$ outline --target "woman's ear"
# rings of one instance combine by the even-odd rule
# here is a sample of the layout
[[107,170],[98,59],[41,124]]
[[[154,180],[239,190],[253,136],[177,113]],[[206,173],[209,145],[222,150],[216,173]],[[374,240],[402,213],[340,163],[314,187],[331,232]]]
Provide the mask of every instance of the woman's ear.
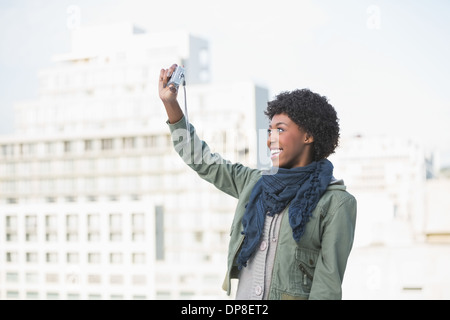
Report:
[[308,133],[306,133],[305,136],[304,142],[305,144],[309,144],[314,142],[314,137]]

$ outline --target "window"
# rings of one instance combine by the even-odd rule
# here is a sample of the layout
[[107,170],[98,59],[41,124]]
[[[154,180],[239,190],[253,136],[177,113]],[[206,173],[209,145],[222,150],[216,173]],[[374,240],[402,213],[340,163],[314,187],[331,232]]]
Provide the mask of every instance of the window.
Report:
[[54,252],[49,252],[47,253],[46,254],[46,261],[47,263],[51,263],[53,264],[58,262],[58,253]]
[[142,213],[133,213],[131,218],[132,230],[132,240],[136,242],[140,242],[145,240],[145,215]]
[[15,299],[19,298],[19,292],[17,291],[7,291],[6,293],[6,297],[9,299]]
[[6,227],[9,229],[13,229],[17,228],[17,216],[6,216]]
[[47,242],[56,242],[57,240],[57,232],[55,231],[49,231],[48,233],[47,231],[45,237]]
[[57,216],[56,214],[52,214],[50,215],[46,215],[45,218],[45,223],[47,228],[49,229],[53,229],[57,228]]
[[68,293],[67,295],[67,299],[70,300],[78,300],[80,299],[80,295],[76,293]]
[[141,242],[145,241],[145,232],[143,231],[133,231],[132,234],[132,240],[135,242]]
[[101,283],[101,275],[95,274],[92,274],[88,275],[88,283],[94,284],[98,284]]
[[54,197],[46,197],[46,202],[49,203],[55,203],[56,202],[56,198]]
[[132,284],[137,285],[145,285],[147,280],[145,275],[133,275],[132,278]]
[[91,192],[92,192],[96,190],[97,183],[97,179],[92,177],[88,177],[90,178],[85,178],[85,190]]
[[14,145],[2,145],[2,154],[4,157],[13,156],[14,154]]
[[155,147],[156,145],[157,136],[151,135],[153,136],[145,136],[143,141],[144,147],[149,148]]
[[70,215],[66,215],[66,230],[67,228],[66,237],[66,241],[71,242],[78,241],[78,216],[75,214],[68,214]]
[[50,274],[46,274],[46,283],[58,283],[59,281],[59,275],[56,273],[48,273]]
[[110,283],[113,284],[123,284],[123,275],[111,275],[110,278]]
[[66,260],[68,264],[78,264],[79,262],[79,254],[75,252],[68,252],[66,256]]
[[46,241],[49,242],[53,242],[57,241],[57,215],[53,214],[49,215],[47,215],[45,216],[46,236]]
[[26,292],[26,299],[31,300],[36,300],[40,297],[39,296],[38,292],[32,291],[28,292]]
[[98,229],[100,226],[100,215],[95,213],[91,214],[88,214],[87,219],[88,229]]
[[18,262],[18,253],[16,252],[6,252],[6,262],[10,263],[14,263]]
[[96,159],[87,159],[84,163],[84,169],[90,172],[96,172],[97,163]]
[[38,283],[39,277],[38,278],[38,273],[34,272],[28,272],[30,273],[26,273],[25,278],[26,276],[26,282],[29,283]]
[[122,215],[120,213],[116,213],[114,214],[110,214],[110,227],[113,228],[121,228],[122,222]]
[[11,231],[6,233],[6,241],[9,242],[17,242],[18,236],[17,237],[17,232],[13,231]]
[[110,214],[109,218],[110,234],[110,240],[113,241],[121,241],[122,239],[122,215],[118,213],[113,213],[115,214]]
[[78,227],[78,216],[74,214],[71,214],[66,216],[66,227],[71,230],[79,228]]
[[84,143],[84,150],[87,151],[92,151],[93,149],[93,141],[91,140],[85,140]]
[[59,299],[59,294],[55,292],[49,292],[45,295],[47,296],[47,300],[55,300]]
[[16,163],[12,162],[13,163],[6,163],[5,166],[6,169],[5,172],[6,173],[9,175],[13,175],[17,173],[16,170],[18,166],[17,167]]
[[201,243],[203,240],[203,232],[199,231],[195,231],[197,232],[194,232],[194,238],[197,243]]
[[88,253],[88,263],[93,264],[100,264],[101,262],[101,257],[100,253]]
[[88,231],[87,238],[89,242],[96,242],[100,241],[100,232],[98,231],[90,231],[89,233]]
[[20,150],[21,154],[26,155],[31,155],[35,154],[36,150],[36,145],[33,143],[25,143],[20,145]]
[[64,173],[72,173],[74,171],[75,167],[75,163],[73,159],[66,159],[68,160],[64,160],[62,164],[63,164],[63,169]]
[[66,235],[66,241],[69,242],[77,242],[78,240],[78,232],[74,231],[70,231],[72,232],[67,232]]
[[45,144],[45,150],[46,154],[51,155],[57,154],[56,153],[56,144],[53,142],[48,142],[46,143]]
[[28,242],[33,242],[37,241],[37,219],[36,215],[29,215],[25,217],[26,233],[25,235],[27,243]]
[[36,215],[29,215],[25,217],[25,222],[27,230],[28,229],[35,229],[37,226],[37,219]]
[[110,241],[115,242],[122,241],[122,232],[118,231],[113,231],[111,232],[110,233]]
[[108,197],[109,201],[113,202],[118,201],[119,197],[118,199],[118,196],[114,195],[111,195]]
[[166,300],[170,299],[171,295],[169,291],[157,291],[156,294],[156,299]]
[[136,139],[133,137],[126,137],[122,139],[123,145],[123,149],[134,149],[136,146]]
[[123,261],[123,257],[122,253],[110,253],[110,263],[113,264],[121,264]]
[[130,195],[130,200],[133,201],[140,201],[141,197],[139,196],[141,195],[134,194]]
[[111,138],[107,139],[102,139],[101,142],[101,146],[102,150],[112,150],[113,148],[113,139],[109,139]]
[[17,283],[19,279],[18,273],[16,272],[7,272],[6,275],[6,282],[11,283]]
[[14,204],[18,203],[18,202],[17,198],[7,198],[7,201],[5,201],[9,204]]
[[[72,203],[76,201],[76,198],[72,196],[67,196],[66,198],[65,196],[65,201],[68,202]],[[68,180],[74,180],[72,179],[65,179]],[[71,192],[73,189],[70,189]]]
[[186,291],[182,291],[181,290],[180,295],[182,298],[180,299],[191,299],[195,294],[194,292]]
[[29,231],[31,232],[26,232],[26,241],[29,242],[36,242],[37,240],[37,236],[36,231]]
[[64,153],[69,153],[73,151],[73,143],[70,141],[65,141],[64,144]]
[[131,219],[132,219],[132,223],[133,229],[143,229],[145,224],[145,215],[142,213],[133,213]]
[[26,252],[26,262],[29,263],[37,263],[38,261],[38,256],[37,252]]
[[146,259],[145,253],[133,253],[132,256],[132,260],[133,264],[144,264],[145,262],[145,257]]

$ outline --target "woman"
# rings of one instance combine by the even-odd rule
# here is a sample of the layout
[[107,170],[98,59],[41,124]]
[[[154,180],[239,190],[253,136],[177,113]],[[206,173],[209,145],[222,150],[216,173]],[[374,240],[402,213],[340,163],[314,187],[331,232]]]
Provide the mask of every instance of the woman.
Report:
[[192,124],[187,130],[183,113],[177,101],[177,88],[166,84],[177,66],[173,64],[170,68],[161,70],[159,81],[159,94],[166,110],[175,148],[186,163],[204,179],[214,184],[217,188],[238,199],[238,203],[232,225],[228,255],[228,266],[223,288],[230,295],[232,278],[239,278],[236,299],[341,299],[344,272],[353,243],[356,219],[356,199],[346,189],[343,181],[334,179],[332,163],[326,158],[334,152],[338,144],[339,134],[338,118],[334,109],[324,97],[305,89],[282,93],[269,103],[265,113],[270,121],[267,144],[270,150],[273,167],[266,171],[249,168],[237,163],[233,164],[210,152],[207,144],[199,139]]

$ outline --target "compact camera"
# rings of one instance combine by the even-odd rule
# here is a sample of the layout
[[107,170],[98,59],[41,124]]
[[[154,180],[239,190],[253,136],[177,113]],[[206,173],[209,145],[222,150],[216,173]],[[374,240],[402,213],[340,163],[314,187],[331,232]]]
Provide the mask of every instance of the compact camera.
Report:
[[168,87],[171,83],[172,84],[178,89],[179,85],[182,84],[184,85],[185,77],[185,71],[183,67],[179,66],[177,66],[170,79],[167,84]]

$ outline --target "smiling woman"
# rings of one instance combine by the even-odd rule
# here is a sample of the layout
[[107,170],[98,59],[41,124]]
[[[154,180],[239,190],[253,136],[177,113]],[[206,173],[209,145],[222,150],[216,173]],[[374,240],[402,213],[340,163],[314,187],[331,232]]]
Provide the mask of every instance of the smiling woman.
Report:
[[[169,69],[161,69],[159,81],[159,95],[165,107],[175,149],[183,159],[200,177],[213,184],[219,189],[238,199],[235,215],[231,228],[228,257],[228,266],[223,288],[230,295],[232,278],[239,278],[236,299],[342,299],[342,282],[347,262],[353,243],[356,220],[356,199],[347,192],[342,180],[336,180],[333,176],[333,165],[326,157],[333,152],[338,143],[339,127],[335,110],[324,97],[305,89],[282,93],[269,103],[266,113],[271,121],[267,143],[274,166],[269,170],[258,170],[225,160],[216,153],[211,153],[207,144],[199,139],[193,126],[187,122],[177,101],[177,90],[166,83],[178,65],[172,65]],[[201,156],[193,164],[190,160],[196,154]]]

